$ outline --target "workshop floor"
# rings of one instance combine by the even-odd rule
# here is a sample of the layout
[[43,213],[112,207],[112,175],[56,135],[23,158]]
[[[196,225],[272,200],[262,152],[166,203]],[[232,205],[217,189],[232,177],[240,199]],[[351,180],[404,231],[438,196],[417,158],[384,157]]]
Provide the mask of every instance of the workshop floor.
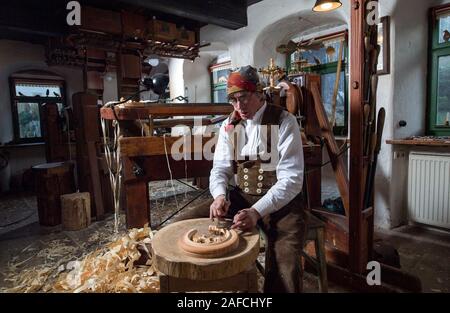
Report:
[[[0,289],[13,286],[14,282],[5,280],[13,271],[19,275],[29,268],[44,265],[56,268],[60,265],[79,258],[84,255],[101,247],[112,240],[114,236],[114,219],[112,215],[101,221],[93,223],[87,229],[72,232],[62,231],[60,226],[54,227],[41,227],[38,222],[36,197],[30,195],[3,196],[0,200]],[[424,292],[450,292],[450,233],[416,226],[405,226],[392,230],[376,230],[376,238],[392,245],[398,250],[402,269],[417,276],[421,279]],[[173,186],[168,182],[152,183],[150,191],[152,214],[152,228],[155,228],[177,211],[176,207],[181,207],[198,197],[188,206],[194,206],[210,198],[209,194],[175,181]],[[305,272],[304,283],[304,292],[318,292],[317,276]],[[330,282],[329,292],[352,292]],[[120,233],[125,233],[124,220],[125,215],[121,214]],[[52,247],[60,247],[53,253],[42,253],[50,251]],[[259,276],[260,289],[262,290],[263,277]],[[261,253],[259,258],[262,262],[264,257]]]

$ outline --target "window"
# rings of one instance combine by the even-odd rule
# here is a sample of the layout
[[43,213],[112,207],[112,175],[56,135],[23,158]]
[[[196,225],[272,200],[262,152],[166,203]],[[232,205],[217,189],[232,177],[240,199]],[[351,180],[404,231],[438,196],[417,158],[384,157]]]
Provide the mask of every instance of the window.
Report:
[[37,142],[44,141],[43,127],[42,122],[42,106],[46,103],[56,103],[58,107],[61,116],[64,105],[64,81],[60,80],[52,80],[33,78],[28,78],[22,73],[20,74],[15,74],[10,77],[11,101],[13,117],[14,133],[14,142],[18,143]]
[[430,31],[431,49],[429,55],[430,72],[429,81],[428,121],[427,131],[429,135],[440,136],[446,136],[450,135],[450,4],[431,9]]
[[212,87],[211,85],[212,95],[212,103],[228,103],[226,88],[227,88],[227,82],[228,76],[231,71],[231,62],[224,62],[226,63],[215,64],[210,67],[211,75],[211,79]]
[[345,32],[322,37],[314,41],[314,48],[309,49],[307,48],[291,53],[287,58],[287,67],[289,70],[289,77],[294,79],[297,74],[303,72],[316,73],[321,76],[321,93],[324,106],[329,118],[331,119],[333,108],[333,104],[334,88],[336,80],[336,74],[338,67],[338,59],[341,42],[343,44],[342,49],[341,69],[339,83],[337,91],[336,102],[335,124],[333,130],[336,135],[346,136],[348,129],[348,88],[347,51],[347,36]]

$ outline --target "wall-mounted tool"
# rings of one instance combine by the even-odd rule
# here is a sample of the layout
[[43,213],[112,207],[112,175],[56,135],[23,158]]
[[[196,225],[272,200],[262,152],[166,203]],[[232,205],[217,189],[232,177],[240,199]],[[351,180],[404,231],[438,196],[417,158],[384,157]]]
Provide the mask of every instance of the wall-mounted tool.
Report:
[[376,132],[374,135],[374,139],[375,145],[374,143],[373,151],[371,154],[371,158],[369,166],[369,169],[366,181],[366,189],[364,195],[364,208],[368,208],[370,205],[373,196],[374,182],[377,163],[378,156],[381,148],[381,144],[384,125],[385,119],[385,109],[381,108],[378,113],[377,122]]

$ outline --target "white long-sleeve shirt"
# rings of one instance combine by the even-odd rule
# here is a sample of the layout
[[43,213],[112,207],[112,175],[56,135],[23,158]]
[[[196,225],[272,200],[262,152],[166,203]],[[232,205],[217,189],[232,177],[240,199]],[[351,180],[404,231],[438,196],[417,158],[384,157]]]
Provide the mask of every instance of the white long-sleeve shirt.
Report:
[[[281,121],[279,131],[279,138],[271,138],[272,141],[277,140],[276,145],[278,153],[278,161],[276,164],[276,169],[277,183],[262,197],[252,206],[263,217],[280,209],[289,203],[297,194],[301,192],[303,182],[304,166],[303,150],[299,126],[294,116],[287,111],[283,111],[280,117]],[[225,195],[227,186],[230,181],[233,177],[233,157],[234,151],[230,134],[225,130],[225,126],[230,122],[228,118],[221,125],[214,155],[213,168],[210,174],[210,192],[214,199],[221,195]],[[237,145],[243,148],[238,154],[246,156],[255,156],[262,137],[265,137],[261,131],[261,122],[264,111],[267,105],[265,103],[256,113],[252,120],[246,120],[241,122],[245,135],[239,135],[239,141],[244,140],[243,145]],[[259,153],[265,153],[261,149]]]

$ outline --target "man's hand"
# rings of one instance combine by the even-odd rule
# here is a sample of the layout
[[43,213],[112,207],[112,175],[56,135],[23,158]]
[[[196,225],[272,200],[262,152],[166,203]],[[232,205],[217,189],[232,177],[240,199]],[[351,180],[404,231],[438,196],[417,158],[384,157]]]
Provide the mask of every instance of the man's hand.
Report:
[[234,216],[233,222],[233,225],[230,227],[234,229],[237,228],[243,231],[247,231],[251,230],[256,226],[257,222],[261,217],[257,210],[254,208],[249,208],[241,210]]
[[230,202],[226,200],[224,195],[219,195],[213,202],[210,207],[210,218],[220,217],[224,217],[226,214],[230,205]]

